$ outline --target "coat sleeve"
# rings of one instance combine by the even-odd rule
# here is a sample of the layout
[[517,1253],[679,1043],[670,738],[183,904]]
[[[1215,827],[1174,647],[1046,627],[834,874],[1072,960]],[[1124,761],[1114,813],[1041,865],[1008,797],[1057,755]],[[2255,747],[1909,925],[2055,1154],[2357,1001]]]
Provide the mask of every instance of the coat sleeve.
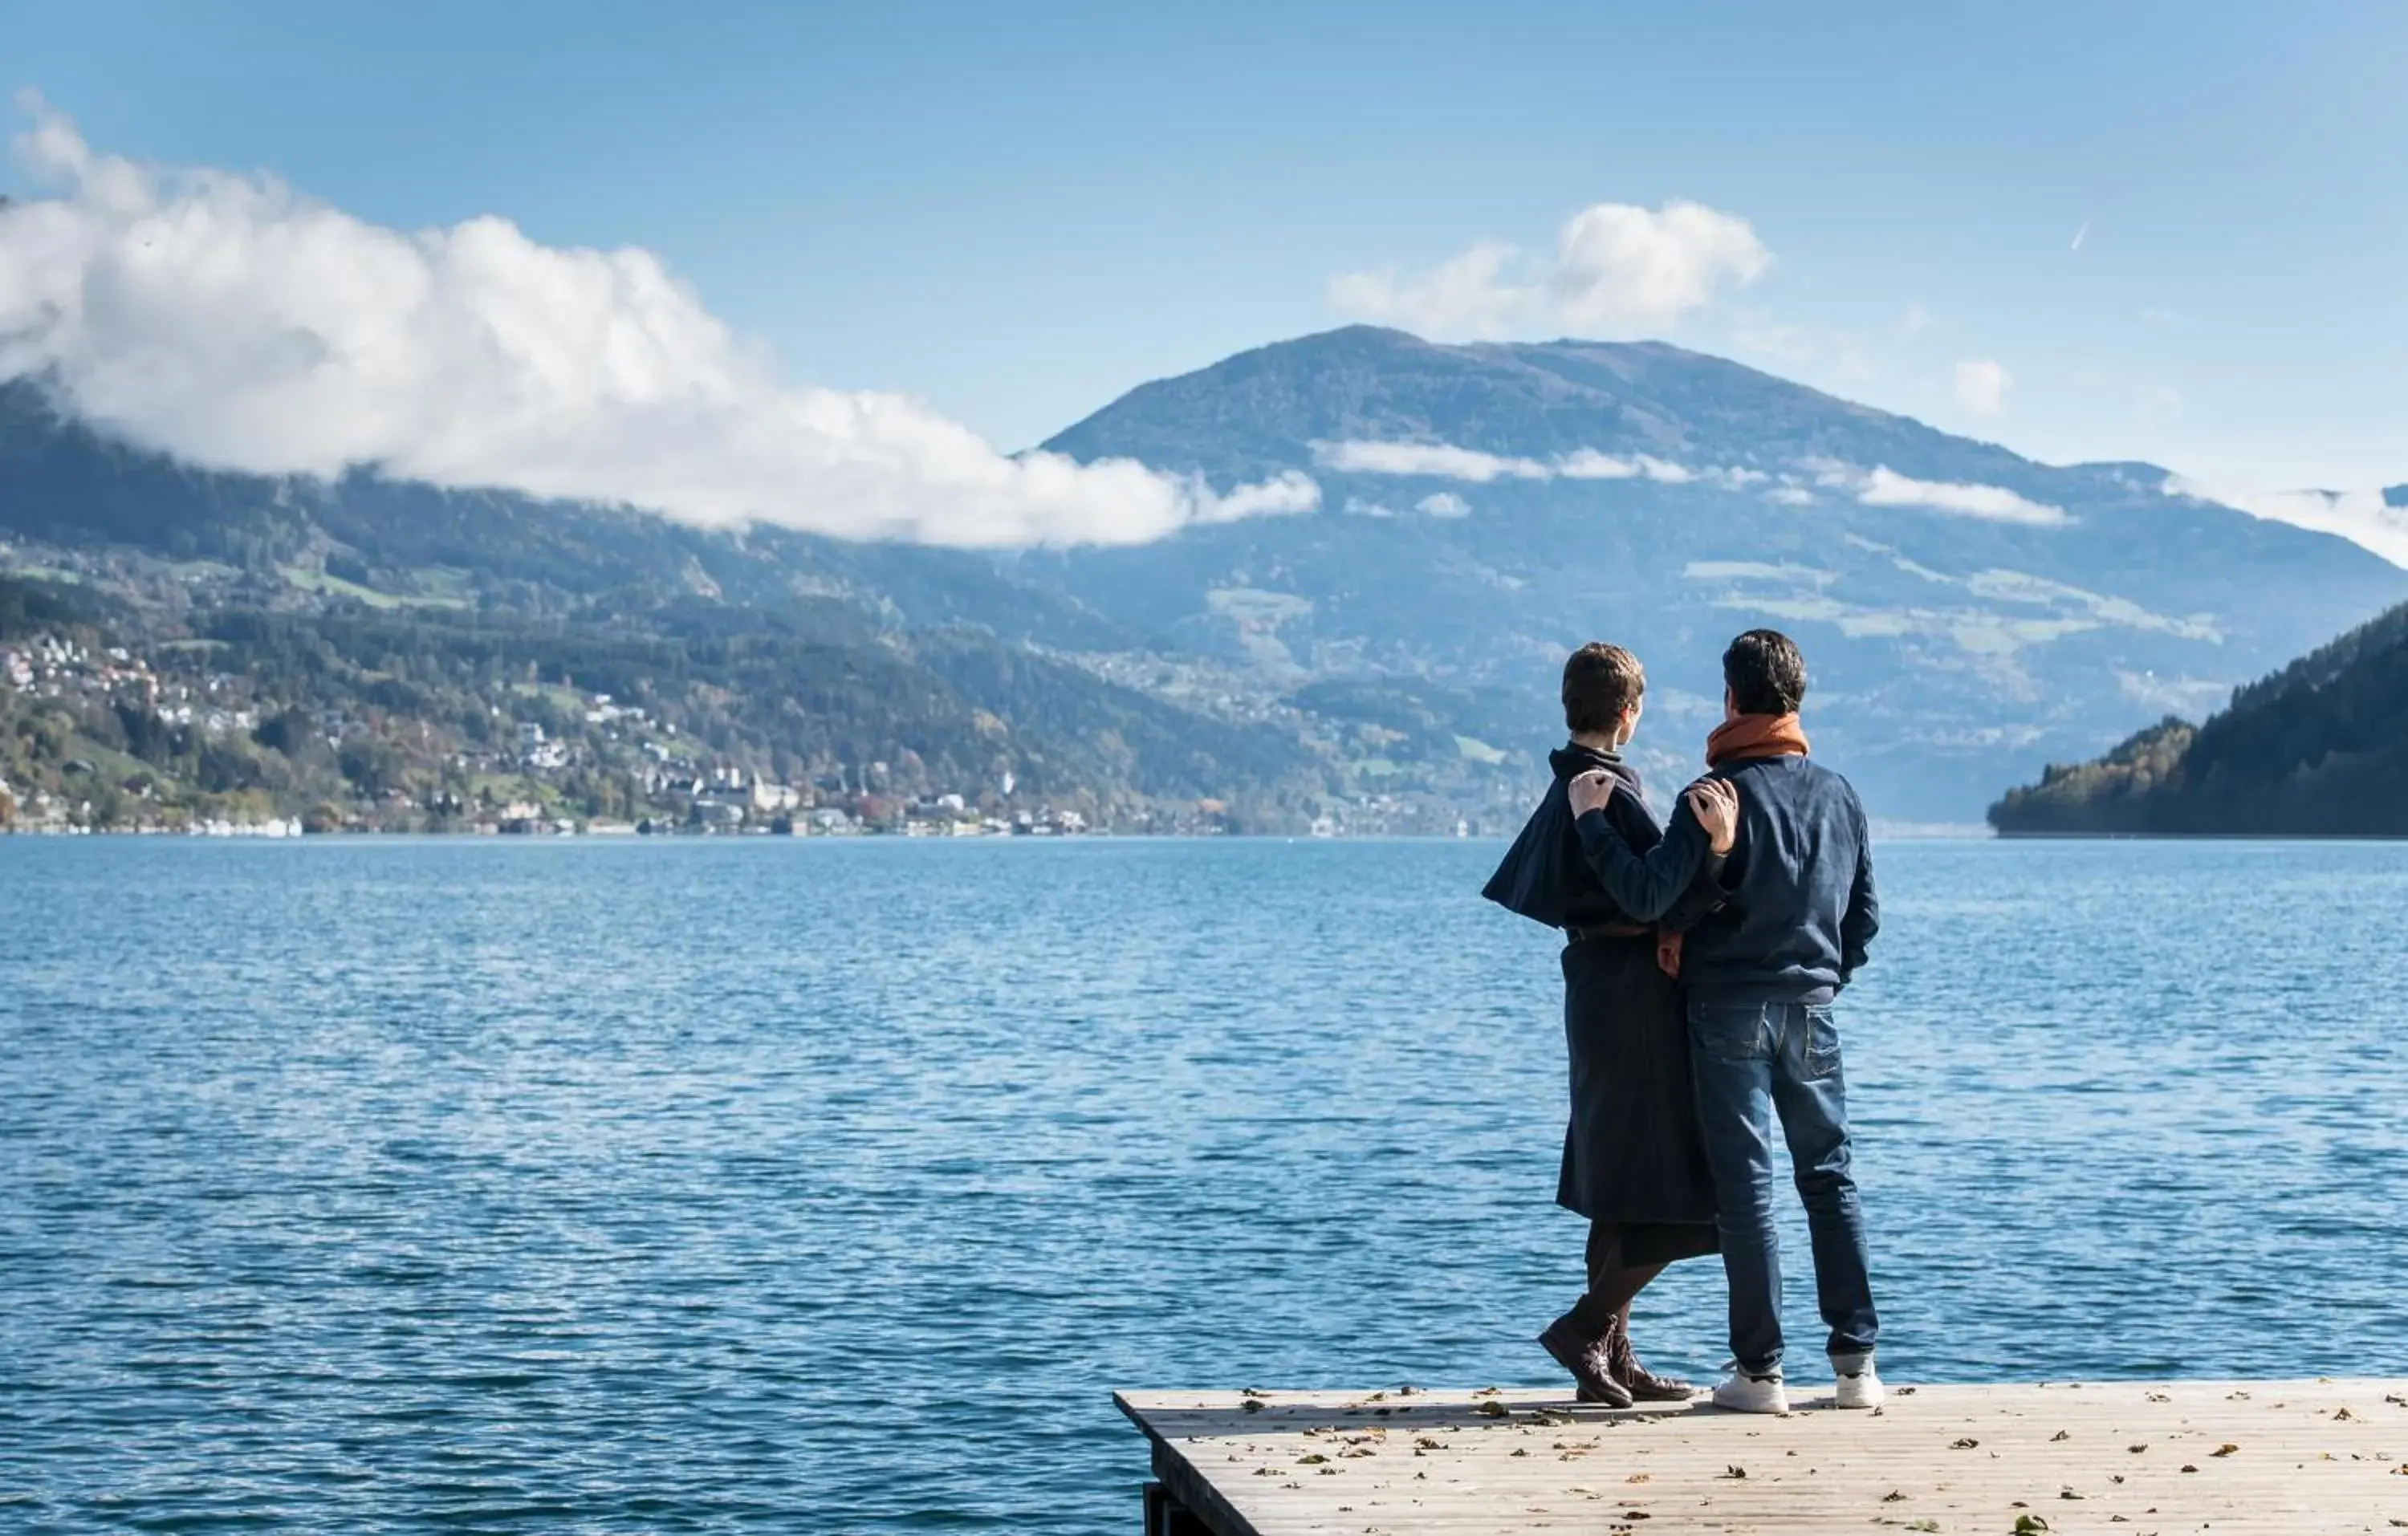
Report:
[[1722,883],[1722,874],[1727,860],[1727,855],[1712,853],[1711,848],[1689,885],[1658,921],[1667,931],[1686,932],[1722,904],[1727,894]]
[[1870,851],[1869,831],[1860,805],[1856,811],[1856,861],[1847,908],[1841,928],[1842,947],[1841,983],[1846,985],[1868,958],[1869,946],[1879,928],[1879,912]]
[[1675,813],[1663,840],[1641,856],[1600,808],[1581,815],[1574,824],[1585,859],[1609,895],[1634,923],[1653,923],[1662,916],[1689,887],[1708,855],[1708,839],[1685,805]]

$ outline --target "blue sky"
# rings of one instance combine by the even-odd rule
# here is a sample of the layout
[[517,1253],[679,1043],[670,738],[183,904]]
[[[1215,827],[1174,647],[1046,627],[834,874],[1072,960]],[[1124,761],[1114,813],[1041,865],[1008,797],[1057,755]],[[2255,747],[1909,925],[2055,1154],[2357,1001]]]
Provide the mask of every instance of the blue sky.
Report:
[[[2408,198],[2407,7],[2371,5],[1928,7],[1616,6],[1096,7],[134,6],[8,7],[4,84],[37,89],[99,151],[169,164],[265,171],[369,223],[410,230],[500,213],[545,246],[646,247],[795,381],[910,393],[1007,449],[1027,446],[1138,382],[1351,318],[1331,295],[1342,273],[1426,270],[1485,239],[1542,254],[1584,207],[1689,200],[1745,223],[1770,262],[1679,314],[1601,332],[1662,335],[2051,459],[2149,458],[2220,484],[2363,486],[2408,479]],[[1533,312],[1507,327],[1535,333],[1558,317]]]

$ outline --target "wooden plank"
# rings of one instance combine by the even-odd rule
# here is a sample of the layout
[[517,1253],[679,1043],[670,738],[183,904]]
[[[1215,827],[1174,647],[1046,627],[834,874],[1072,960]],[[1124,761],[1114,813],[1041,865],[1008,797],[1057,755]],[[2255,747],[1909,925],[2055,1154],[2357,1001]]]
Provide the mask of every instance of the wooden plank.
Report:
[[1547,1391],[1123,1392],[1114,1400],[1153,1440],[1157,1475],[1220,1536],[1592,1531],[1666,1536],[1685,1532],[2014,1533],[2015,1529],[2137,1535],[2408,1531],[2408,1381],[2329,1380],[1897,1387],[1883,1411],[1847,1414],[1813,1400],[1782,1417],[1725,1414],[1700,1404],[1667,1411],[1591,1409]]

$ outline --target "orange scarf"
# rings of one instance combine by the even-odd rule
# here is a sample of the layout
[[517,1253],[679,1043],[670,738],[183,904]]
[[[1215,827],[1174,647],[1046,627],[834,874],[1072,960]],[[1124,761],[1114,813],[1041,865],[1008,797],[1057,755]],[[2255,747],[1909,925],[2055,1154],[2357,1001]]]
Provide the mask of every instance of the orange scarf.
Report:
[[1744,714],[1715,727],[1709,736],[1706,755],[1710,768],[1719,768],[1730,762],[1785,755],[1807,755],[1810,747],[1799,717],[1795,712],[1779,715]]

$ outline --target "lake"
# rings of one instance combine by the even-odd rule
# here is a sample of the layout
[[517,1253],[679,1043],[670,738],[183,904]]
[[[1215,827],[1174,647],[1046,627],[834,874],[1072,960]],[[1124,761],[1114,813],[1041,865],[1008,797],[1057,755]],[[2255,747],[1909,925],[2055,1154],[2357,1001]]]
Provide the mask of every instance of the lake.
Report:
[[[0,839],[0,1518],[6,1529],[1135,1532],[1145,1452],[1108,1401],[1112,1386],[1554,1383],[1530,1336],[1578,1290],[1581,1222],[1551,1207],[1564,1098],[1555,942],[1475,897],[1500,849],[1482,843],[317,840],[294,844]],[[1841,1015],[1892,1381],[2398,1372],[2408,1358],[2408,844],[1929,842],[1881,845],[1885,929]],[[1682,1265],[1643,1298],[1635,1334],[1650,1363],[1705,1375],[1724,1358],[1720,1272]],[[1800,1379],[1820,1371],[1801,1225],[1790,1219],[1788,1315]]]

